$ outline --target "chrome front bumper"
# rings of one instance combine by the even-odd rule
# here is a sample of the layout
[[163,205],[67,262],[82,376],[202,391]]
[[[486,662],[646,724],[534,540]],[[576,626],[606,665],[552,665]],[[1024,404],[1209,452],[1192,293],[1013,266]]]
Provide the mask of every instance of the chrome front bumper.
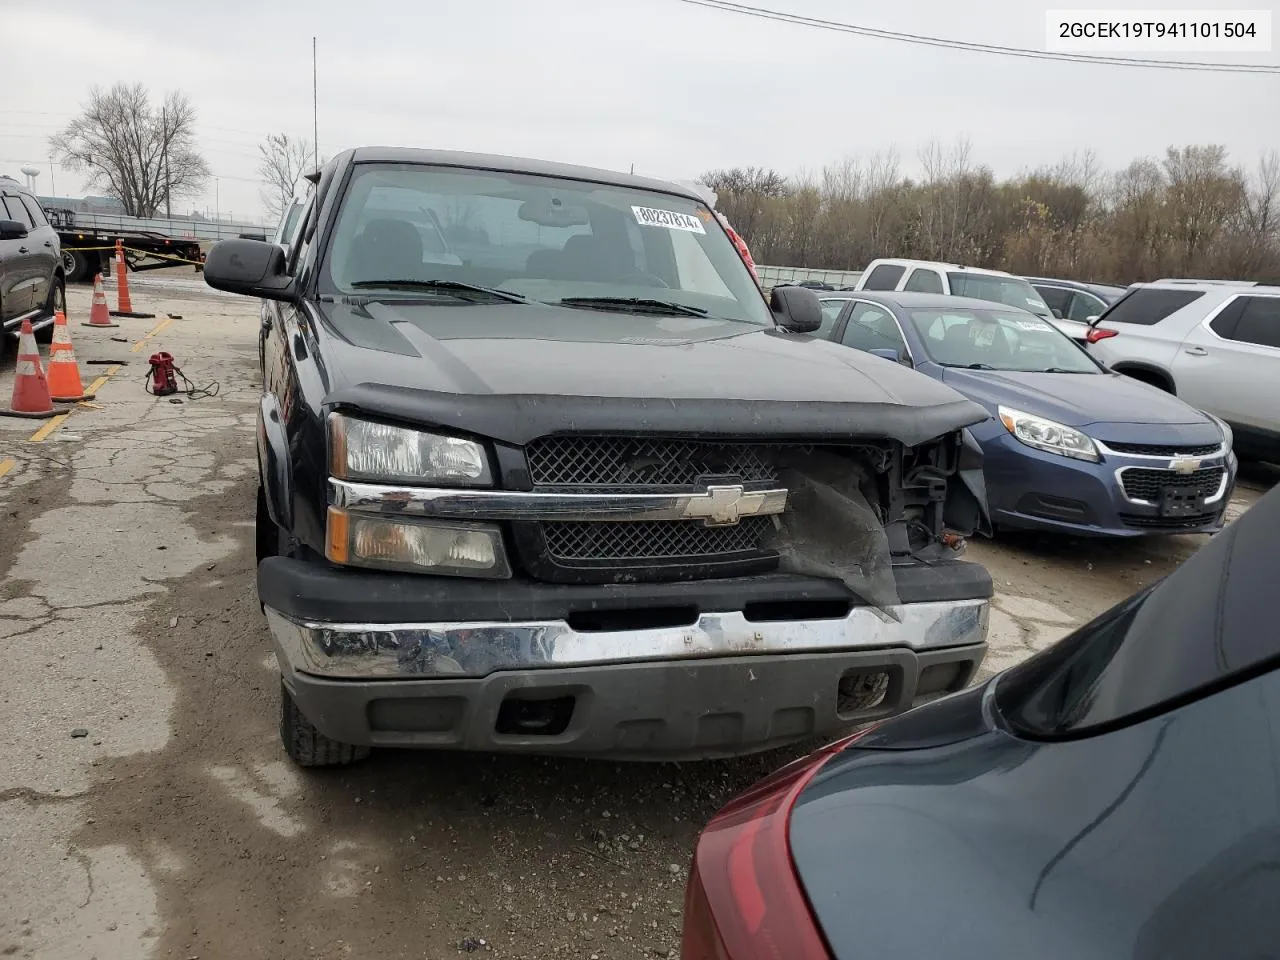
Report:
[[501,671],[556,667],[696,659],[763,654],[846,652],[898,648],[920,653],[986,642],[990,602],[974,600],[902,604],[882,611],[872,607],[855,607],[842,619],[751,622],[740,612],[702,614],[694,625],[610,632],[577,632],[564,621],[436,623],[324,623],[295,620],[267,606],[266,614],[283,669],[330,679],[413,679],[483,677]]

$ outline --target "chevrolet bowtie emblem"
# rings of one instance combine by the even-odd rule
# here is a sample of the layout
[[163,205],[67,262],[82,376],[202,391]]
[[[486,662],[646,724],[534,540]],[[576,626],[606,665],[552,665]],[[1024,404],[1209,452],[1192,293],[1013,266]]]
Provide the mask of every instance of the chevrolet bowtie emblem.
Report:
[[1182,456],[1176,456],[1171,461],[1170,467],[1175,472],[1181,474],[1190,474],[1195,472],[1201,465],[1201,459],[1197,458]]
[[685,504],[682,514],[685,519],[703,519],[707,526],[731,525],[739,523],[741,517],[778,514],[784,512],[787,494],[787,490],[778,490],[747,492],[742,485],[715,485],[707,487],[706,493],[691,496]]

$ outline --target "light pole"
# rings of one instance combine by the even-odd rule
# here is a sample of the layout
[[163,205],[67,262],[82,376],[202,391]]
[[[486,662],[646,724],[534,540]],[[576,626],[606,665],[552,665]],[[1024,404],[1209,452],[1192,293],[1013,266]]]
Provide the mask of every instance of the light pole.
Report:
[[219,180],[215,176],[215,221],[220,220]]

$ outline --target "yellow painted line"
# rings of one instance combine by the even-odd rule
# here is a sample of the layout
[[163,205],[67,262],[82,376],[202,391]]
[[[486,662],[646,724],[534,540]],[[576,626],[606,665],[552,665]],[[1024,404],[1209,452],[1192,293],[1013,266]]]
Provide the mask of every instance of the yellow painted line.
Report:
[[121,365],[117,364],[108,367],[106,372],[106,376],[113,376],[121,369]]
[[106,383],[110,379],[110,375],[102,375],[90,384],[83,392],[87,394],[96,394]]
[[7,458],[0,461],[0,478],[8,474],[16,464],[16,461],[12,458]]
[[165,317],[148,333],[131,347],[131,352],[139,352],[149,340],[167,327],[172,323],[172,318]]
[[49,420],[29,438],[29,442],[42,442],[51,434],[62,425],[70,415],[69,413],[64,413],[55,416]]

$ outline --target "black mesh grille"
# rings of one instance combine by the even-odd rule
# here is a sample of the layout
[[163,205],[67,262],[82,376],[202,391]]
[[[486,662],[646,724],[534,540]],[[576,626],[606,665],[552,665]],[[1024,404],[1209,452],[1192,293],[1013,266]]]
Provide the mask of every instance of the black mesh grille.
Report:
[[1213,444],[1189,446],[1169,445],[1127,444],[1107,442],[1106,446],[1115,453],[1124,454],[1150,456],[1206,456],[1217,452],[1222,444]]
[[743,484],[775,481],[776,471],[770,460],[779,447],[765,444],[711,443],[674,439],[653,439],[618,437],[571,437],[543,437],[529,444],[526,453],[532,483],[539,488],[573,488],[590,487],[601,491],[656,487],[697,488],[700,479],[708,477],[733,477]]
[[622,565],[637,565],[649,561],[669,562],[682,560],[697,561],[713,560],[730,555],[757,552],[763,535],[768,531],[772,521],[767,517],[749,517],[732,526],[706,526],[701,520],[681,521],[595,522],[548,522],[542,524],[547,552],[559,562],[588,562],[615,561]]
[[1221,467],[1199,469],[1187,475],[1168,470],[1137,468],[1124,470],[1121,476],[1124,490],[1129,498],[1155,502],[1159,500],[1162,488],[1175,488],[1187,492],[1192,491],[1204,497],[1210,497],[1218,492],[1225,469]]

